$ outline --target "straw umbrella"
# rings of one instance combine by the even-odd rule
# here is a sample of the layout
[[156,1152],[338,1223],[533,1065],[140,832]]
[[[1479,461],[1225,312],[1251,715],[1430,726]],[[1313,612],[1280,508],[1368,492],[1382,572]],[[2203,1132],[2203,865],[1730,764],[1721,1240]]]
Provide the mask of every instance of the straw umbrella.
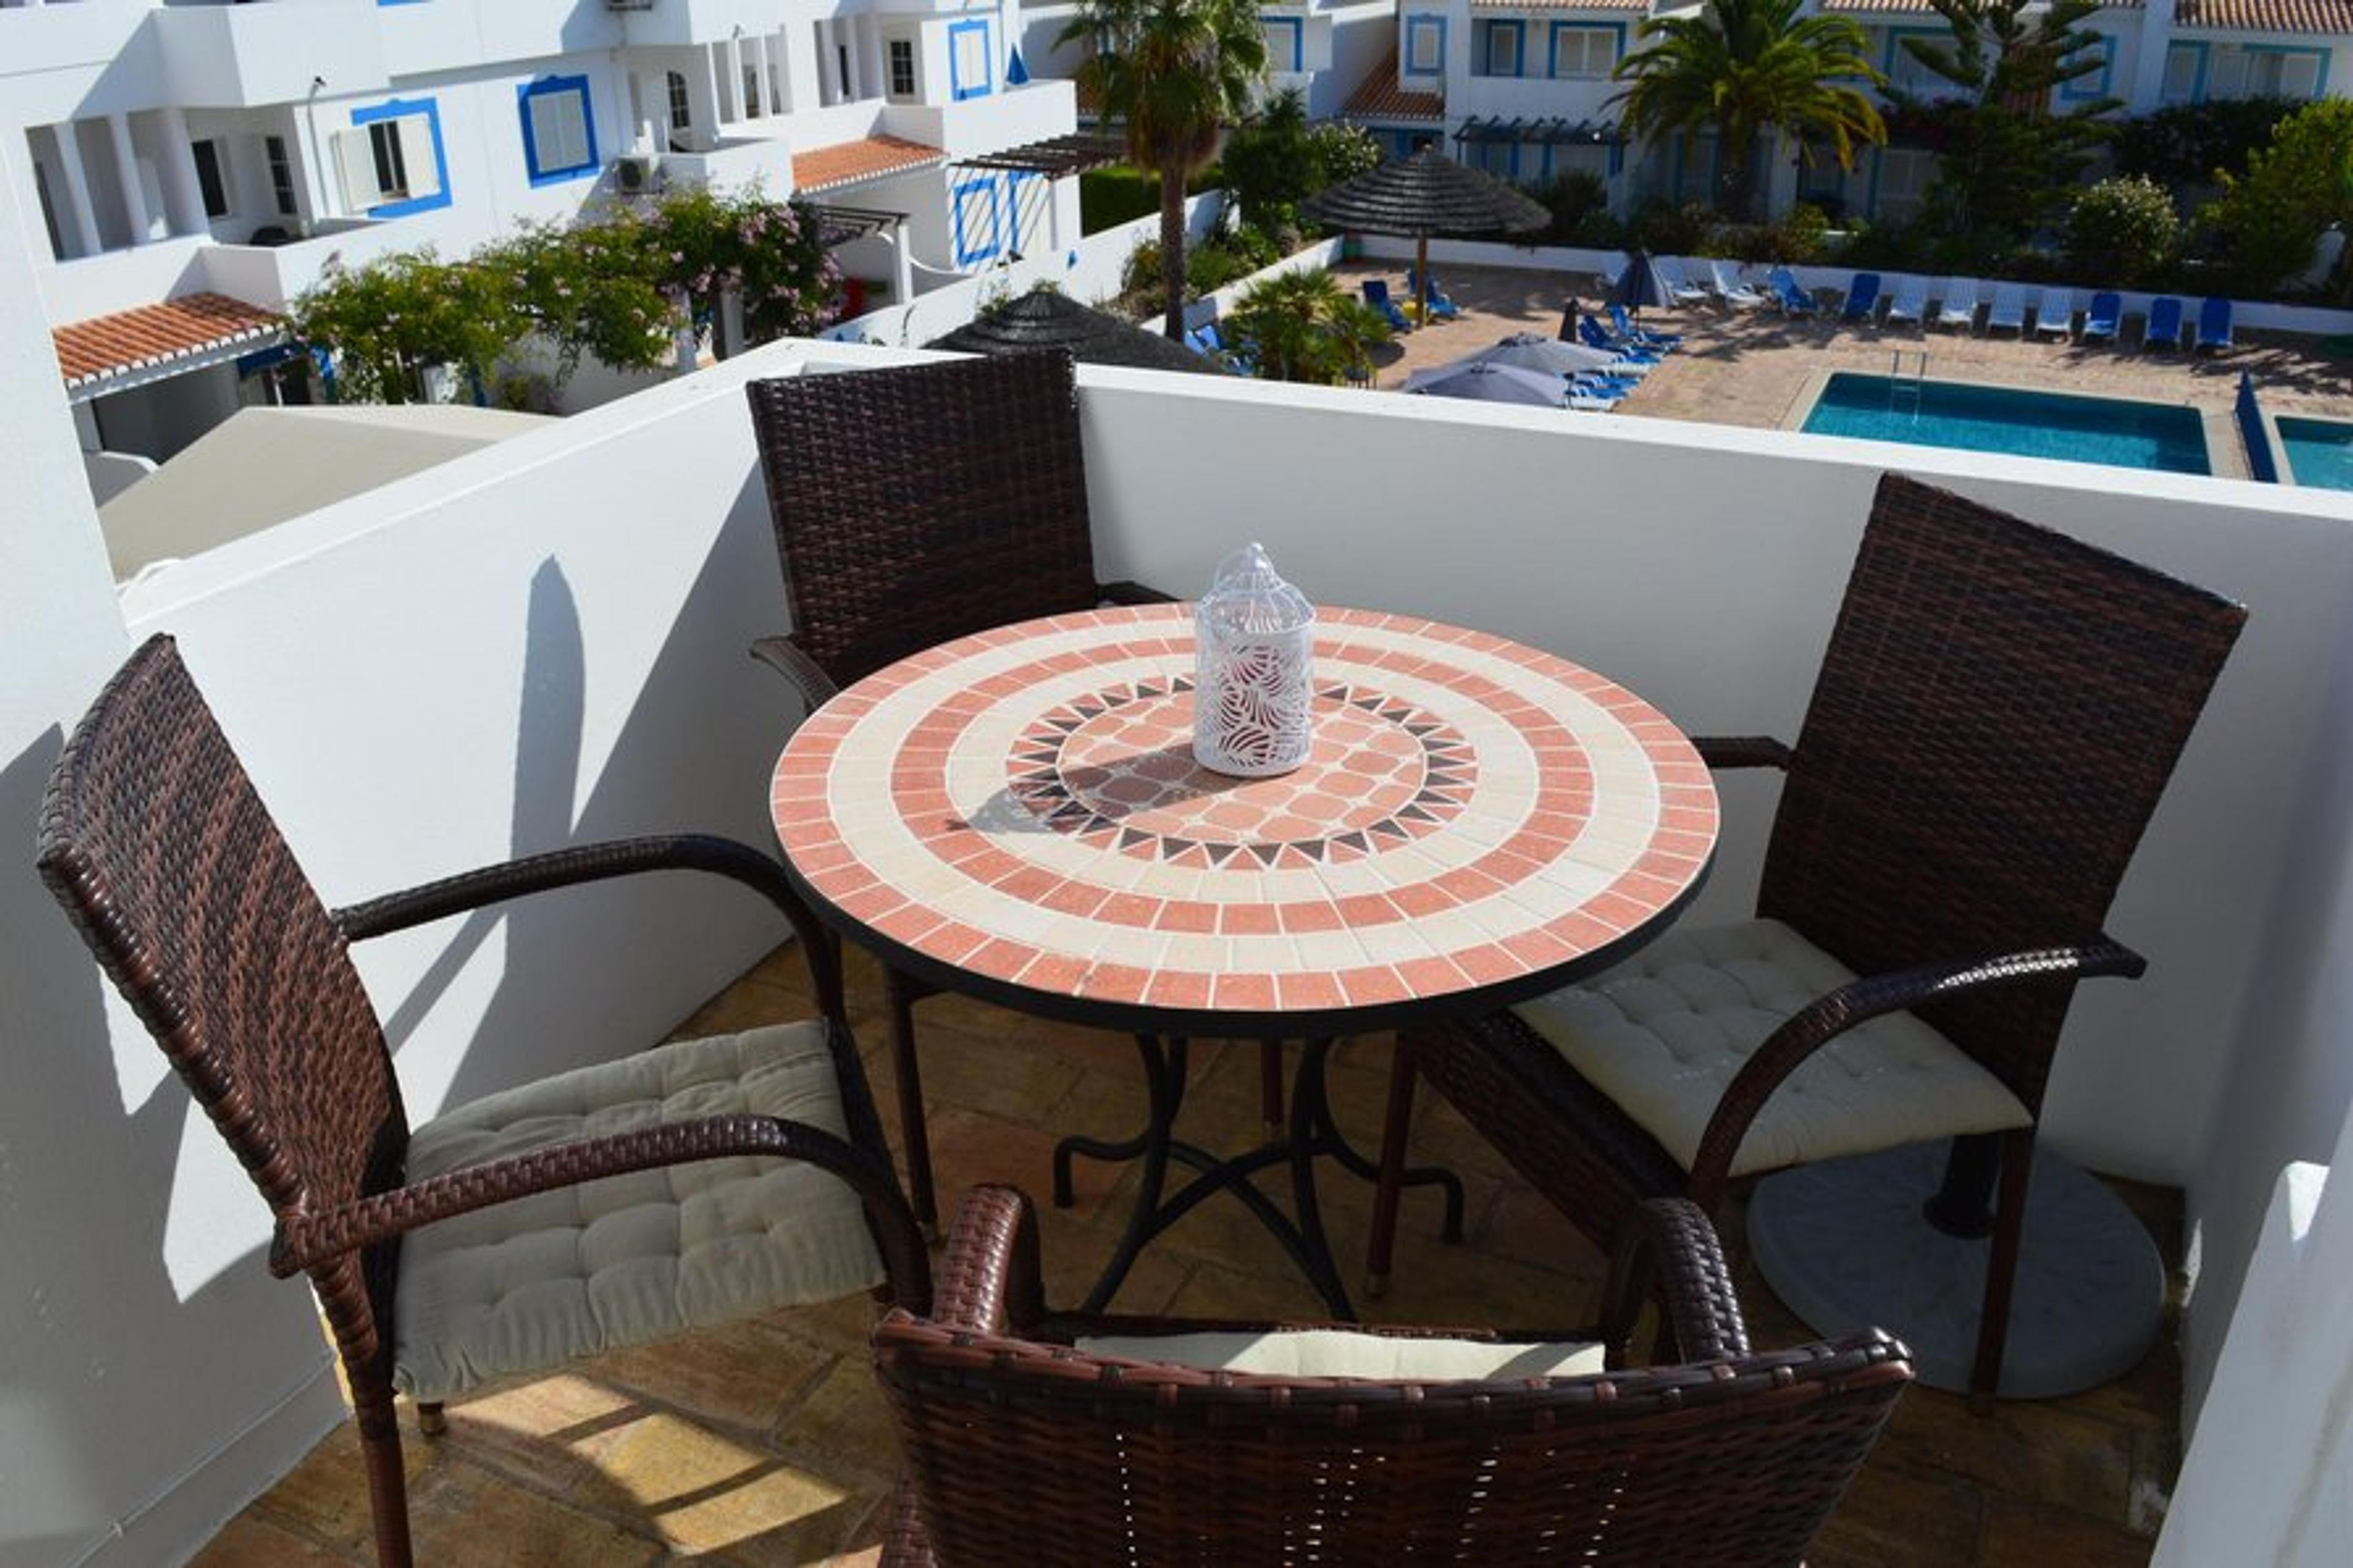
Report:
[[[1434,146],[1424,146],[1407,159],[1396,160],[1317,194],[1302,205],[1303,215],[1330,226],[1364,233],[1412,237],[1416,243],[1415,279],[1429,279],[1427,247],[1430,235],[1471,235],[1523,232],[1546,226],[1550,216],[1546,209],[1512,187],[1451,160]],[[1417,320],[1421,302],[1416,289]]]
[[1213,361],[1178,342],[1053,290],[1040,289],[1020,296],[924,344],[925,348],[993,354],[1060,349],[1077,362],[1215,374],[1226,374]]

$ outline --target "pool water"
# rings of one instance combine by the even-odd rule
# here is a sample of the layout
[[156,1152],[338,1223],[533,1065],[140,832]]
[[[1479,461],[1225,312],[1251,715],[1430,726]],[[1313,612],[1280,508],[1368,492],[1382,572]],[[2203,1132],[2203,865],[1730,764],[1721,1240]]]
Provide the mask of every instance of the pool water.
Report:
[[1838,372],[1831,376],[1801,427],[1805,432],[2200,475],[2211,473],[2200,414],[2182,406]]
[[2280,416],[2275,423],[2289,470],[2297,485],[2353,491],[2353,424],[2336,420]]

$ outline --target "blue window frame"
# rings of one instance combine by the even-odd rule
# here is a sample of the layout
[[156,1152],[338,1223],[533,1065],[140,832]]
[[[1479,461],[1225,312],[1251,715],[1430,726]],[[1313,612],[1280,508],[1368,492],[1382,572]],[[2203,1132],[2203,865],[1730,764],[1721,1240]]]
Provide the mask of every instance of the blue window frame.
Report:
[[1625,25],[1555,22],[1550,29],[1545,74],[1556,79],[1608,79],[1624,52]]
[[1520,19],[1489,21],[1474,26],[1479,58],[1476,74],[1498,78],[1517,78],[1525,74],[1525,23]]
[[1935,97],[1941,87],[1949,91],[1948,85],[1920,63],[1902,45],[1906,37],[1948,41],[1952,36],[1947,27],[1889,27],[1881,69],[1892,86]]
[[1401,59],[1401,74],[1408,76],[1431,76],[1443,74],[1446,62],[1447,17],[1438,15],[1412,15],[1406,17],[1404,48]]
[[[1035,172],[1008,172],[1006,183],[1006,226],[1005,244],[1015,260],[1023,254],[1026,221],[1024,205],[1025,185],[1042,180],[1043,176]],[[1049,184],[1044,200],[1050,204],[1051,189]],[[1041,231],[1036,237],[1043,239],[1046,234]]]
[[1274,71],[1300,72],[1303,69],[1303,19],[1300,17],[1261,15],[1260,20],[1268,53],[1268,68]]
[[[436,99],[390,100],[381,104],[354,108],[350,114],[351,126],[357,132],[380,123],[390,125],[407,121],[420,122],[429,145],[434,172],[431,193],[372,205],[366,209],[372,216],[387,219],[451,205],[446,151]],[[397,140],[405,151],[419,139],[407,134],[406,126]]]
[[588,79],[584,75],[543,78],[518,87],[517,93],[525,163],[530,184],[536,186],[595,177],[600,165]]
[[951,194],[952,247],[957,267],[968,267],[999,254],[998,184],[993,176],[984,176],[952,185]]
[[951,96],[956,101],[989,95],[993,89],[993,65],[988,41],[988,24],[984,20],[974,19],[952,23],[947,29]]
[[2100,68],[2060,84],[2058,96],[2063,102],[2080,102],[2108,97],[2110,89],[2117,50],[2117,41],[2113,36],[2098,35],[2096,51]]

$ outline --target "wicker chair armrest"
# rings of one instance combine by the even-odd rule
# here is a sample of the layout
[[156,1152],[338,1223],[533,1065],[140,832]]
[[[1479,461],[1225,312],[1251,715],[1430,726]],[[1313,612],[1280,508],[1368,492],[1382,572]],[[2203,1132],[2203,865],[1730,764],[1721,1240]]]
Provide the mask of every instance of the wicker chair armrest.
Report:
[[1765,736],[1735,736],[1727,737],[1693,737],[1693,743],[1708,768],[1770,767],[1787,770],[1794,754],[1790,746],[1777,739]]
[[1010,1185],[979,1184],[969,1191],[962,1202],[944,1248],[932,1316],[942,1327],[992,1335],[1023,1335],[1045,1316],[1041,1261],[1034,1208],[1027,1195]]
[[1129,579],[1097,583],[1096,592],[1102,603],[1118,605],[1141,605],[1180,602],[1176,596]]
[[786,634],[759,638],[751,645],[750,655],[775,668],[795,686],[811,712],[837,693],[839,686]]
[[1704,1206],[1712,1208],[1723,1192],[1733,1158],[1752,1121],[1774,1089],[1812,1053],[1846,1030],[1873,1017],[1962,994],[2009,985],[2101,977],[2137,977],[2146,970],[2146,959],[2104,935],[2087,943],[2032,949],[1857,978],[1817,998],[1790,1016],[1765,1040],[1728,1084],[1697,1146],[1688,1193]]
[[1651,1198],[1641,1203],[1620,1241],[1610,1275],[1602,1333],[1611,1367],[1621,1366],[1645,1300],[1660,1301],[1673,1338],[1677,1359],[1685,1362],[1725,1360],[1747,1354],[1749,1348],[1743,1316],[1717,1233],[1704,1210],[1685,1198]]
[[758,1156],[797,1160],[827,1170],[851,1185],[865,1205],[895,1301],[921,1312],[930,1302],[929,1258],[911,1208],[891,1172],[842,1139],[819,1128],[786,1119],[736,1113],[668,1124],[554,1146],[454,1171],[368,1196],[321,1214],[288,1215],[279,1223],[268,1259],[271,1273],[282,1279],[444,1218],[598,1178],[724,1156]]
[[647,871],[689,869],[725,876],[765,896],[789,921],[816,974],[817,1001],[828,1017],[843,1016],[839,956],[813,914],[792,889],[783,867],[774,858],[733,840],[705,835],[662,835],[576,846],[464,872],[336,910],[332,916],[349,941],[371,939],[522,896]]

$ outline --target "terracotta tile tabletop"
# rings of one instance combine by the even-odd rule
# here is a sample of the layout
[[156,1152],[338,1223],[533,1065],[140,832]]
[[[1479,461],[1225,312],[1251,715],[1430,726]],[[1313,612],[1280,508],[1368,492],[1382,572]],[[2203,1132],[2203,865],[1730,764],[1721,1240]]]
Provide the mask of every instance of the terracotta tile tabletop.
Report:
[[1314,661],[1316,743],[1305,766],[1275,779],[1241,780],[1205,771],[1191,758],[1192,606],[1103,609],[983,632],[907,658],[846,689],[803,723],[779,758],[771,792],[776,827],[797,879],[834,922],[908,972],[996,1001],[1115,1027],[1308,1036],[1499,1004],[1577,977],[1640,945],[1694,892],[1714,852],[1718,806],[1708,773],[1685,736],[1641,698],[1577,665],[1498,637],[1402,616],[1319,610]]

